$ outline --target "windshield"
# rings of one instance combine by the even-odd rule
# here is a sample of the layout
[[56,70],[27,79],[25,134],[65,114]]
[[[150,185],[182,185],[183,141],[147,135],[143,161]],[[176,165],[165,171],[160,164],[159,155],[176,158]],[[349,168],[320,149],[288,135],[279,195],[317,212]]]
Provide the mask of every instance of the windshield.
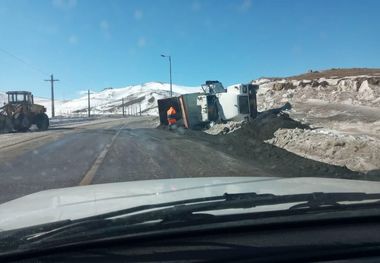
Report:
[[[367,197],[380,192],[380,31],[378,17],[380,1],[220,0],[130,0],[93,1],[89,0],[0,0],[0,233],[38,225],[49,226],[45,230],[50,233],[57,222],[69,230],[75,220],[113,220],[99,216],[115,212],[119,218],[128,217],[123,225],[138,224],[144,231],[143,222],[196,219],[222,215],[286,211],[289,216],[302,211],[328,208],[330,212],[347,204],[368,203]],[[244,198],[248,195],[253,199],[229,202],[226,197]],[[265,198],[264,205],[254,198]]]

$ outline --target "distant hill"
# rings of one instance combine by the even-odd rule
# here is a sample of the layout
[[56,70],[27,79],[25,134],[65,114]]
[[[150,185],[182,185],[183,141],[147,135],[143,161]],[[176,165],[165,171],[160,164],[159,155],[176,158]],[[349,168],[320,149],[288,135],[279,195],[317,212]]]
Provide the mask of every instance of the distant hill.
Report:
[[[120,88],[107,88],[99,92],[92,92],[91,96],[91,114],[103,114],[122,113],[122,99],[124,99],[124,104],[127,112],[134,112],[139,111],[141,106],[142,115],[158,115],[157,102],[158,99],[166,98],[170,96],[170,85],[167,83],[154,82],[144,83],[145,84],[127,86]],[[84,94],[76,99],[63,101],[59,100],[55,100],[55,115],[70,116],[83,114],[87,114],[88,101],[87,94]],[[173,97],[182,94],[201,91],[201,87],[190,87],[175,85],[173,85]],[[50,117],[51,111],[51,101],[47,98],[41,98],[35,97],[35,103],[43,105],[47,108],[47,112]],[[0,92],[0,101],[1,105],[6,100],[6,96],[4,92]]]
[[317,71],[319,70],[312,71],[302,74],[293,76],[285,77],[263,77],[260,79],[279,80],[277,79],[299,80],[313,80],[321,78],[338,78],[354,76],[360,76],[364,75],[369,76],[380,76],[380,68],[332,68],[332,69]]

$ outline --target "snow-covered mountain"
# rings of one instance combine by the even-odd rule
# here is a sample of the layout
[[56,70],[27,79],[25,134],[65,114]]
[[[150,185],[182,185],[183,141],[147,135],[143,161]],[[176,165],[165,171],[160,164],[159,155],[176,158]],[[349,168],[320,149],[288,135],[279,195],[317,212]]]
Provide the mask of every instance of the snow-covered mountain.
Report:
[[[124,102],[126,113],[135,113],[140,111],[140,106],[142,114],[147,115],[158,115],[157,100],[169,97],[170,95],[170,83],[150,82],[139,85],[133,85],[121,88],[108,88],[98,92],[91,92],[90,98],[91,104],[91,114],[103,114],[122,113],[122,101],[124,98]],[[73,116],[87,113],[88,102],[88,98],[87,94],[83,94],[82,96],[76,99],[64,101],[60,100],[55,100],[55,112],[56,116]],[[189,87],[176,85],[172,85],[173,96],[177,96],[183,94],[201,91],[201,87]],[[47,112],[50,117],[51,111],[51,103],[49,99],[35,97],[35,103],[43,105],[47,108]],[[0,101],[1,105],[6,99],[5,93],[0,91]]]

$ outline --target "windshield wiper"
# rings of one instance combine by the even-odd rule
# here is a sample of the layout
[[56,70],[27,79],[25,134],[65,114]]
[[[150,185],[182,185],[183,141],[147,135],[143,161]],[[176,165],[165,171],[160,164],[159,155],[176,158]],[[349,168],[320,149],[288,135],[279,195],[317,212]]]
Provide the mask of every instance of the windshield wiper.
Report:
[[214,216],[211,214],[196,214],[202,212],[230,209],[244,209],[264,206],[300,203],[291,206],[287,209],[311,209],[325,207],[337,207],[346,206],[342,202],[356,202],[375,200],[380,201],[380,194],[370,194],[358,192],[338,193],[326,193],[320,192],[304,194],[283,195],[263,194],[251,193],[226,194],[219,196],[208,197],[202,198],[196,198],[158,204],[144,205],[84,218],[70,221],[70,223],[54,229],[47,230],[30,235],[25,239],[31,242],[58,236],[62,233],[71,233],[75,234],[78,228],[87,230],[98,229],[109,226],[120,221],[124,227],[130,227],[147,222],[157,221],[159,223],[182,222],[202,218],[205,216]]
[[[253,192],[251,193],[241,193],[233,194],[225,193],[224,195],[211,197],[187,199],[179,201],[148,205],[144,205],[126,209],[106,213],[77,220],[76,222],[125,216],[133,217],[142,215],[142,211],[153,210],[144,213],[152,215],[161,211],[168,215],[170,210],[177,215],[182,212],[197,212],[215,210],[252,208],[260,206],[265,206],[295,203],[301,203],[291,207],[288,209],[311,208],[316,208],[324,206],[339,206],[341,202],[357,202],[373,200],[380,200],[380,194],[370,194],[358,192],[336,193],[329,193],[319,192],[303,194],[282,195],[266,194],[258,194]],[[152,219],[163,219],[161,218],[149,218]],[[129,214],[138,213],[134,215]]]

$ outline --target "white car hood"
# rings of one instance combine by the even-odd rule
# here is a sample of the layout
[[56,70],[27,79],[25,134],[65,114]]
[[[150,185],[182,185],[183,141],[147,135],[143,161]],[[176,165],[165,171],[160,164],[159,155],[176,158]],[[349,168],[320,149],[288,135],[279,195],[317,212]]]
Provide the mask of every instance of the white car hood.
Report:
[[[255,192],[259,194],[268,193],[279,195],[318,192],[357,192],[376,193],[380,191],[380,182],[319,178],[308,177],[304,178],[246,177],[214,177],[210,178],[188,178],[152,180],[82,186],[49,190],[39,192],[16,199],[0,205],[0,231],[15,229],[35,225],[69,219],[76,219],[112,211],[148,204],[155,204],[186,199],[221,195],[227,193]],[[261,207],[261,211],[269,208]]]

